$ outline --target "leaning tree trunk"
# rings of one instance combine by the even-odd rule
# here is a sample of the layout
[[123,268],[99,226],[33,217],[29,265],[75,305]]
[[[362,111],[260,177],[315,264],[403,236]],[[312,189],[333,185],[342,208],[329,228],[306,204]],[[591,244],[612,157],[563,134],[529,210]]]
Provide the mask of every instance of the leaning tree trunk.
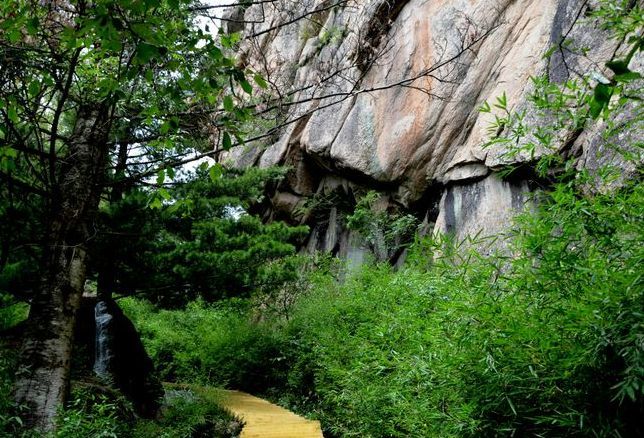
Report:
[[41,268],[41,283],[32,301],[21,356],[21,364],[15,386],[15,400],[28,408],[28,415],[25,419],[28,427],[43,431],[54,430],[57,411],[65,399],[68,389],[75,314],[79,306],[85,282],[86,245],[90,235],[88,228],[96,214],[105,170],[107,146],[107,110],[101,106],[92,107],[81,106],[78,111],[73,134],[67,145],[68,149],[60,165],[57,181],[53,189],[45,252]]

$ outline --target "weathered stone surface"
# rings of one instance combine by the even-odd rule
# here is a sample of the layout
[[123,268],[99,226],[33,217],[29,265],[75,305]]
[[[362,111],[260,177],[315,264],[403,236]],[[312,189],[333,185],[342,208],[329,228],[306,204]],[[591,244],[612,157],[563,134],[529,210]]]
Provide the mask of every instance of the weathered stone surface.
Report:
[[[480,181],[466,184],[458,184],[448,187],[445,191],[440,202],[440,212],[435,224],[434,233],[452,234],[458,243],[468,237],[476,237],[486,238],[492,235],[499,235],[503,233],[511,222],[512,216],[526,208],[529,199],[530,191],[526,182],[513,183],[501,180],[497,175],[491,175]],[[485,242],[481,242],[486,246]]]
[[337,254],[340,257],[346,260],[349,269],[354,269],[364,264],[372,255],[368,245],[360,234],[354,231],[345,230],[341,237],[339,250]]
[[285,192],[278,192],[272,199],[272,204],[276,212],[283,212],[288,214],[292,214],[296,209],[302,205],[302,197],[296,195],[291,193]]
[[[306,196],[334,190],[332,181],[340,182],[350,199],[355,189],[385,191],[393,202],[417,210],[418,215],[436,223],[435,230],[455,232],[459,236],[480,231],[487,235],[501,231],[525,197],[527,182],[505,183],[493,174],[507,165],[532,163],[542,155],[555,152],[578,158],[578,166],[593,169],[613,163],[630,175],[635,169],[602,138],[605,122],[590,123],[582,132],[566,128],[555,131],[550,150],[529,134],[514,146],[521,148],[533,142],[537,146],[515,154],[508,154],[508,144],[487,145],[494,113],[479,112],[481,105],[505,94],[509,111],[525,111],[525,122],[533,126],[554,126],[552,115],[537,111],[528,98],[535,88],[530,78],[548,74],[551,81],[562,82],[577,75],[595,71],[610,78],[603,63],[625,52],[624,43],[611,39],[586,13],[597,6],[597,0],[355,0],[329,9],[333,2],[318,0],[299,2],[279,0],[266,6],[254,5],[247,8],[244,18],[263,22],[246,26],[244,35],[256,34],[318,9],[306,19],[276,28],[244,43],[244,61],[291,95],[285,115],[298,122],[283,127],[279,140],[249,153],[230,158],[241,165],[288,165],[295,170],[280,189]],[[345,231],[312,221],[312,233],[308,246],[345,255],[354,250],[361,255],[361,247],[352,247]],[[423,205],[423,199],[442,199],[437,208]],[[641,57],[632,60],[631,69],[642,71]],[[642,136],[641,127],[619,136]],[[549,58],[542,56],[554,47],[554,53]],[[501,128],[496,134],[506,136],[507,132]]]
[[[595,177],[591,186],[587,191],[607,191],[620,186],[626,180],[636,177],[637,173],[637,163],[643,162],[641,142],[644,137],[644,124],[641,120],[636,123],[632,123],[634,113],[638,110],[635,102],[630,102],[619,111],[612,113],[607,121],[601,120],[590,128],[583,131],[576,140],[572,148],[574,153],[580,155],[577,165],[578,169],[586,169]],[[632,60],[628,67],[634,71],[644,72],[644,55],[640,51]],[[628,85],[626,92],[632,95],[637,95],[644,81],[641,80]],[[599,178],[598,174],[610,167],[615,175],[605,179]],[[608,123],[616,128],[612,134],[606,137],[606,130]],[[624,47],[618,55],[623,55]]]

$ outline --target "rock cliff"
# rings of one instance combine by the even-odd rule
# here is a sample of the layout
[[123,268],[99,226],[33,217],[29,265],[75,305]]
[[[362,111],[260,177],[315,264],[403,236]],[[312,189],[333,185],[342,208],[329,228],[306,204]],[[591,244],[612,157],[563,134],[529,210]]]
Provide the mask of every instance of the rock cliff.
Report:
[[[272,135],[226,153],[222,158],[239,166],[291,166],[290,175],[271,192],[271,200],[263,207],[267,218],[285,218],[310,224],[312,229],[307,248],[321,249],[360,261],[371,249],[367,238],[347,229],[342,217],[367,189],[382,193],[378,208],[385,212],[412,211],[422,223],[420,232],[452,232],[459,238],[475,233],[493,234],[503,230],[514,212],[523,208],[532,190],[540,184],[531,167],[541,155],[554,152],[576,160],[577,165],[591,169],[610,162],[618,163],[627,175],[634,167],[622,161],[618,154],[608,151],[602,133],[605,122],[592,123],[581,128],[556,127],[549,149],[527,134],[509,155],[507,143],[486,144],[491,136],[507,135],[503,129],[490,133],[496,111],[482,112],[478,108],[505,96],[506,107],[534,126],[558,126],[537,110],[529,98],[538,84],[531,78],[545,78],[561,84],[573,77],[611,77],[604,64],[627,50],[627,42],[612,39],[589,15],[597,5],[593,0],[313,0],[301,1],[279,0],[232,8],[226,12],[228,30],[242,32],[240,62],[260,73],[269,82],[274,101],[264,101],[257,107],[264,112]],[[496,173],[511,164],[519,169],[509,178],[502,178]],[[642,59],[635,57],[629,67],[641,70]],[[625,135],[641,136],[641,125]]]

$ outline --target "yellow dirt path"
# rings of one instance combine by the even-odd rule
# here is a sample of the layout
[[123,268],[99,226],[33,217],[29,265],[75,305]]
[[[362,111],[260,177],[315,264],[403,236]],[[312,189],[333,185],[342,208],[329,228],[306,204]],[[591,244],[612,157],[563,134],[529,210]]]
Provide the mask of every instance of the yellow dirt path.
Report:
[[289,411],[264,400],[239,391],[219,390],[218,402],[222,407],[241,419],[245,424],[239,438],[323,438],[319,421],[308,420]]

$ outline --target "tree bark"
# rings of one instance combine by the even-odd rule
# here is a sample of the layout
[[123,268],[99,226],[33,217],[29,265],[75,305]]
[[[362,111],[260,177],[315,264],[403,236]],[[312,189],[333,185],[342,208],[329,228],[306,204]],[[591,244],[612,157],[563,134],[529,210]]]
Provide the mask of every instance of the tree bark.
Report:
[[18,371],[14,394],[16,402],[27,407],[29,415],[24,419],[28,427],[44,432],[55,429],[57,412],[64,401],[68,391],[75,314],[79,306],[84,287],[87,254],[86,245],[91,237],[90,226],[96,214],[106,165],[108,123],[107,108],[103,105],[81,105],[78,110],[73,133],[68,143],[53,189],[46,243],[42,264],[40,284],[32,301],[24,340],[21,352],[21,366]]

